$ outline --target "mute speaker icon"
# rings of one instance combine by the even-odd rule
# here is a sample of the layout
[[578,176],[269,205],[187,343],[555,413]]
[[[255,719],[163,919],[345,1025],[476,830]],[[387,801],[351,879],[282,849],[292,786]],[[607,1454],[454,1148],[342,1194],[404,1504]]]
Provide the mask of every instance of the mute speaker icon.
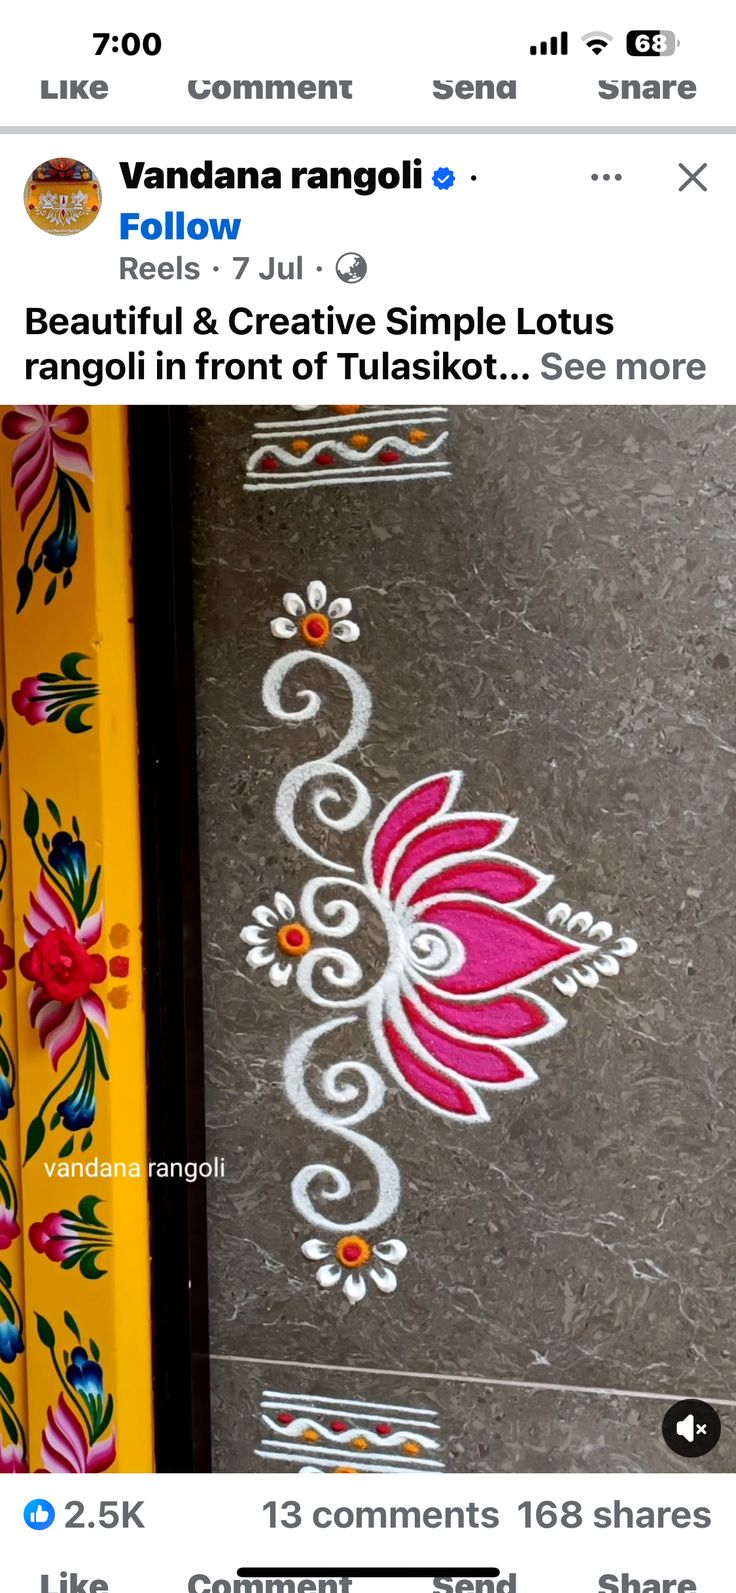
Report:
[[688,1460],[695,1461],[708,1454],[717,1444],[721,1435],[721,1422],[717,1411],[707,1402],[695,1399],[677,1401],[666,1413],[662,1422],[662,1434],[667,1445],[675,1453]]

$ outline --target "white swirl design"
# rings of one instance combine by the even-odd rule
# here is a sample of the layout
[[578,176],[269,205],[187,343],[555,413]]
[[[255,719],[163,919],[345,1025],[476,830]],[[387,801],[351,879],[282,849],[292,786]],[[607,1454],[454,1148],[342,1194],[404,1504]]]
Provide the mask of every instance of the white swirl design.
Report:
[[327,779],[336,779],[347,785],[352,801],[346,812],[338,811],[345,800],[345,793],[328,784],[317,785],[312,795],[312,809],[318,821],[331,830],[342,833],[358,827],[367,818],[371,805],[371,797],[363,781],[338,761],[350,754],[365,737],[372,713],[372,700],[368,687],[355,670],[338,658],[302,649],[275,660],[265,676],[262,691],[264,705],[272,718],[289,723],[301,723],[317,718],[323,699],[317,691],[301,687],[296,695],[304,701],[301,707],[289,709],[284,706],[282,696],[285,679],[297,668],[306,663],[321,665],[340,677],[349,686],[352,702],[351,720],[347,733],[330,755],[309,761],[290,771],[283,779],[275,802],[275,816],[281,830],[294,847],[313,859],[349,873],[354,871],[349,865],[326,857],[307,842],[300,832],[295,814],[298,799],[306,787]]
[[398,1168],[385,1150],[356,1130],[356,1125],[375,1113],[383,1103],[386,1088],[383,1078],[370,1064],[354,1059],[344,1059],[325,1068],[320,1077],[320,1086],[326,1101],[332,1106],[353,1108],[337,1117],[314,1101],[306,1082],[305,1073],[312,1049],[321,1038],[338,1028],[355,1021],[354,1015],[329,1020],[303,1033],[289,1048],[284,1059],[284,1084],[287,1098],[302,1118],[319,1128],[339,1136],[366,1156],[374,1171],[378,1190],[376,1201],[371,1211],[360,1220],[337,1221],[319,1211],[312,1198],[311,1189],[317,1179],[323,1183],[319,1193],[322,1202],[344,1201],[353,1194],[353,1186],[344,1171],[325,1163],[313,1163],[302,1168],[292,1181],[291,1189],[294,1206],[304,1221],[315,1227],[335,1233],[358,1232],[372,1230],[387,1222],[395,1214],[400,1198],[400,1177]]

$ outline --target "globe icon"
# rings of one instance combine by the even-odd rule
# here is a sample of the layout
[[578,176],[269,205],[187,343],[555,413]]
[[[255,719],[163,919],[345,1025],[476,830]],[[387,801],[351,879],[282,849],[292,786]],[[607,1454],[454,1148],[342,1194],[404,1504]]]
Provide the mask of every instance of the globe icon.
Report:
[[339,257],[336,263],[336,272],[341,281],[350,284],[362,281],[367,272],[367,262],[361,254],[353,252],[346,252]]

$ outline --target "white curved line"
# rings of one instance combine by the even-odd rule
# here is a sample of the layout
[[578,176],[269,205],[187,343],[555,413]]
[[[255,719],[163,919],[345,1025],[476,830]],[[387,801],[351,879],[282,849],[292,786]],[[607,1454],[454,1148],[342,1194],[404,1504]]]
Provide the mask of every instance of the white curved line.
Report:
[[364,1439],[370,1442],[372,1447],[387,1449],[395,1448],[409,1442],[414,1442],[424,1448],[434,1450],[440,1447],[437,1441],[419,1433],[403,1430],[387,1435],[380,1435],[368,1428],[360,1427],[353,1427],[339,1433],[334,1433],[318,1421],[311,1420],[307,1417],[296,1418],[288,1424],[279,1424],[263,1414],[262,1421],[274,1432],[282,1435],[285,1439],[302,1437],[306,1430],[315,1431],[330,1444],[345,1446],[352,1443],[357,1439]]
[[287,452],[276,443],[259,447],[251,454],[246,463],[247,472],[253,471],[264,457],[271,456],[292,468],[305,468],[327,447],[340,457],[350,462],[358,462],[374,458],[383,448],[392,447],[409,458],[414,459],[433,454],[447,439],[448,433],[446,429],[425,445],[412,444],[407,440],[390,435],[375,440],[370,446],[363,449],[352,448],[337,437],[326,437],[315,443],[307,450],[297,456]]

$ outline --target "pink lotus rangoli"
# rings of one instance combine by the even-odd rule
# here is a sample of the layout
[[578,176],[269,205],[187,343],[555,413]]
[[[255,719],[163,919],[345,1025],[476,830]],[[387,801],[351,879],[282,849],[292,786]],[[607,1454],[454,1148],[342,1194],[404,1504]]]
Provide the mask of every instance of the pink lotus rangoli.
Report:
[[[242,935],[251,968],[267,968],[273,985],[284,986],[293,975],[302,995],[331,1016],[293,1041],[283,1061],[286,1096],[304,1119],[361,1150],[371,1164],[377,1187],[376,1205],[363,1219],[333,1217],[334,1203],[346,1205],[354,1190],[345,1172],[326,1163],[309,1164],[291,1182],[294,1205],[305,1222],[339,1239],[331,1242],[308,1238],[302,1248],[307,1259],[332,1257],[317,1273],[325,1288],[342,1278],[347,1250],[356,1257],[343,1291],[352,1302],[365,1298],[373,1247],[364,1237],[391,1221],[400,1203],[401,1183],[398,1167],[380,1145],[355,1130],[384,1103],[387,1073],[421,1106],[450,1119],[485,1123],[490,1092],[522,1088],[537,1080],[525,1049],[557,1033],[567,1020],[536,988],[545,979],[565,997],[615,975],[637,944],[627,935],[614,941],[612,925],[558,902],[542,920],[530,910],[553,880],[505,850],[518,821],[504,814],[460,809],[461,772],[432,774],[401,793],[382,810],[365,845],[361,874],[340,860],[326,858],[308,839],[298,818],[307,791],[319,825],[339,835],[366,822],[372,801],[364,782],[342,762],[364,740],[370,720],[371,697],[359,672],[328,652],[321,641],[277,658],[264,677],[263,702],[273,718],[291,724],[316,719],[323,702],[316,690],[299,688],[296,709],[284,705],[284,684],[294,671],[316,661],[348,686],[353,704],[349,729],[335,750],[288,772],[276,798],[276,820],[291,845],[333,871],[312,876],[297,905],[279,891],[272,906],[258,905]],[[314,1086],[315,1050],[325,1035],[364,1020],[383,1073],[368,1062],[346,1059],[321,1069],[318,1100]],[[366,973],[356,952],[363,926],[373,914],[385,937],[385,961],[375,974]],[[312,582],[308,591],[318,610],[325,599],[323,583]],[[293,634],[273,628],[278,640]]]

